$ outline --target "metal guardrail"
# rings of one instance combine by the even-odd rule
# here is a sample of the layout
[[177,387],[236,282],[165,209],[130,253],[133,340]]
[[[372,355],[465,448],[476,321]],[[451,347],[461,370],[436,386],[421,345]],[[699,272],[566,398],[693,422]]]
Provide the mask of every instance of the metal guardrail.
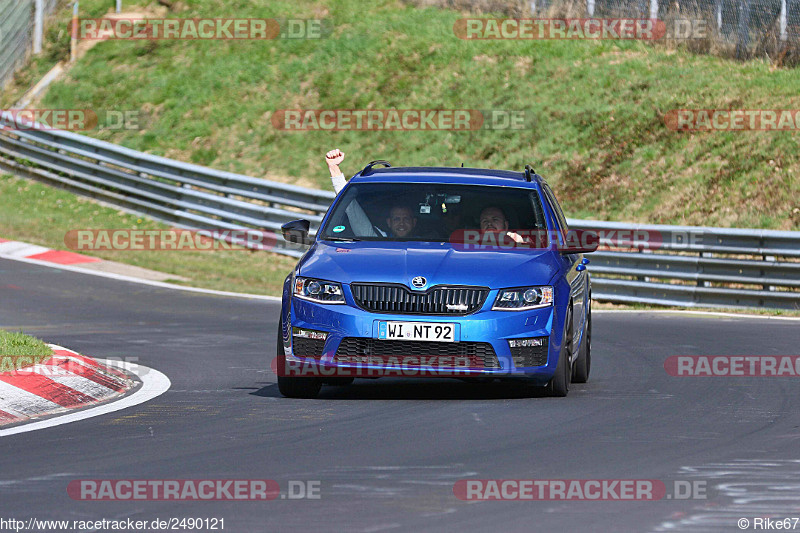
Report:
[[[309,218],[315,231],[334,196],[333,192],[303,188],[198,166],[140,152],[70,132],[33,129],[5,113],[0,119],[0,153],[0,169],[33,178],[135,212],[181,227],[218,230],[251,228],[279,232],[281,224],[296,218]],[[612,302],[686,306],[800,309],[800,232],[634,224],[570,219],[571,228],[597,230],[602,238],[621,232],[644,239],[647,245],[638,251],[599,250],[590,256],[594,299]],[[297,257],[303,252],[285,246],[282,238],[278,237],[275,251]]]
[[[800,232],[687,226],[652,225],[580,220],[568,220],[572,228],[598,230],[601,240],[619,241],[619,231],[626,232],[622,240],[631,243],[624,252],[601,248],[589,256],[594,298],[601,301],[698,307],[800,309]],[[637,246],[637,234],[640,247],[635,251],[629,251]]]
[[[21,120],[6,113],[0,117],[0,135],[0,168],[34,178],[180,227],[224,230],[250,228],[280,232],[280,225],[295,218],[308,218],[315,228],[335,196],[333,192],[313,190],[217,170],[147,154],[70,132],[51,130],[33,129]],[[283,238],[277,238],[277,251],[298,257],[301,251],[284,248]]]

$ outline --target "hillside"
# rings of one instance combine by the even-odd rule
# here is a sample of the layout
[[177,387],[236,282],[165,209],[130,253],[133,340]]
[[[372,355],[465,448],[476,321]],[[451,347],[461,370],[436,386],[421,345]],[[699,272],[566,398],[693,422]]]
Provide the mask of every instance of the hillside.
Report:
[[[800,109],[800,77],[797,70],[774,69],[764,62],[741,63],[630,41],[465,41],[454,36],[453,25],[463,14],[455,11],[411,8],[396,1],[341,1],[333,3],[311,1],[271,2],[195,0],[177,3],[169,17],[258,17],[328,19],[334,28],[330,37],[319,39],[252,41],[109,41],[95,46],[63,80],[54,84],[38,107],[140,111],[142,129],[127,131],[89,131],[91,135],[140,150],[223,169],[308,186],[329,187],[321,155],[334,145],[347,152],[346,171],[354,173],[363,162],[384,158],[401,165],[464,165],[520,169],[529,162],[553,184],[569,216],[581,218],[800,230],[800,170],[797,132],[676,132],[665,127],[664,115],[675,109]],[[525,112],[528,123],[522,130],[427,131],[280,131],[269,121],[275,111],[285,109],[391,109],[499,109]],[[95,16],[105,11],[108,3],[92,0],[81,4]],[[125,1],[126,8],[158,9],[155,3]]]

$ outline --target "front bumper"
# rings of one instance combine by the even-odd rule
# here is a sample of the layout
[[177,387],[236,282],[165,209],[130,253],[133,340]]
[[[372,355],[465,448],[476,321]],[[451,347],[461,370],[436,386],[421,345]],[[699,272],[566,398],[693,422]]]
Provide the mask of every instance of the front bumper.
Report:
[[[562,341],[563,321],[555,306],[527,311],[492,311],[491,306],[498,292],[494,289],[488,296],[481,310],[466,316],[432,316],[405,314],[386,314],[369,312],[356,307],[350,302],[338,305],[320,304],[292,297],[287,311],[285,301],[283,335],[286,364],[298,368],[305,364],[315,365],[324,375],[373,377],[390,376],[425,377],[429,376],[519,378],[544,384],[554,375]],[[422,341],[393,341],[377,340],[381,321],[428,322],[445,322],[455,324],[455,343],[441,343]],[[542,344],[536,357],[521,357],[518,347],[513,353],[508,340],[537,338]],[[306,339],[292,338],[294,328],[326,333],[325,341],[317,340],[314,348],[310,350]],[[533,361],[536,366],[525,366]]]

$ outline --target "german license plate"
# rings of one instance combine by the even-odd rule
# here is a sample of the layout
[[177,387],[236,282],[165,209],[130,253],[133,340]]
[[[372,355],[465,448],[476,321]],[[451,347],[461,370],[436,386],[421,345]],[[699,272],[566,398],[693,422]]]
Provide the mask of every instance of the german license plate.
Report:
[[426,341],[455,342],[455,323],[407,322],[383,321],[379,323],[379,331],[378,338],[384,340],[405,340]]

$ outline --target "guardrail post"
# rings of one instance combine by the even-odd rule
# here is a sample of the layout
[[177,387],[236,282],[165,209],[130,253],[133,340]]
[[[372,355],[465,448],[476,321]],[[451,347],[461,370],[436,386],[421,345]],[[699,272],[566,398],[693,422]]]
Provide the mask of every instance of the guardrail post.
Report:
[[779,20],[780,34],[780,40],[785,42],[788,38],[787,25],[787,4],[786,0],[781,0],[781,7]]
[[116,0],[116,13],[121,13],[122,7],[122,0]]
[[[697,269],[698,279],[696,285],[700,287],[704,287],[708,284],[703,280],[701,278],[702,271],[702,267],[698,264]],[[704,256],[704,254],[701,250],[698,255],[701,260]]]
[[[774,256],[762,255],[763,261],[776,261],[778,257]],[[771,285],[762,285],[762,289],[772,291],[776,290],[776,287]],[[762,276],[766,275],[763,269],[760,272]]]
[[33,47],[33,54],[40,54],[42,50],[43,38],[43,23],[44,15],[43,0],[35,0],[34,28]]
[[73,6],[73,12],[71,34],[70,63],[74,62],[77,57],[78,29],[78,18],[79,2],[76,0]]

